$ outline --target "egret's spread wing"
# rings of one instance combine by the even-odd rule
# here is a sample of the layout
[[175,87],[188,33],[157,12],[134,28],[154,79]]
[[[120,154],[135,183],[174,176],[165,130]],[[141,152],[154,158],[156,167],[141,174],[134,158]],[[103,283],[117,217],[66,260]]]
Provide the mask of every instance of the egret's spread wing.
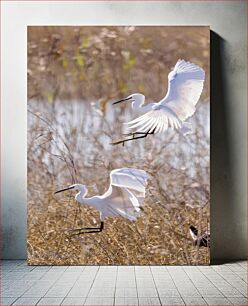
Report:
[[110,184],[119,187],[123,187],[125,188],[134,190],[145,194],[145,190],[147,183],[148,178],[147,173],[143,170],[136,169],[132,168],[122,168],[120,169],[116,169],[111,171],[110,176]]
[[183,121],[194,114],[195,110],[195,106],[199,99],[202,92],[205,77],[205,73],[203,69],[196,65],[192,63],[182,60],[178,60],[173,70],[169,73],[168,78],[168,91],[164,99],[160,103],[169,107],[177,115],[179,119]]
[[110,174],[110,186],[108,190],[104,196],[106,204],[101,212],[101,216],[103,219],[108,216],[121,216],[130,220],[130,221],[134,221],[140,214],[140,207],[143,203],[145,196],[145,191],[148,177],[145,171],[131,168],[124,168],[113,170]]
[[169,128],[170,127],[174,129],[175,128],[176,129],[181,128],[181,123],[174,112],[170,110],[167,106],[163,105],[161,105],[156,109],[152,110],[141,116],[127,123],[129,126],[129,128],[136,128],[138,133],[139,132],[152,132],[154,131],[156,133],[163,132]]

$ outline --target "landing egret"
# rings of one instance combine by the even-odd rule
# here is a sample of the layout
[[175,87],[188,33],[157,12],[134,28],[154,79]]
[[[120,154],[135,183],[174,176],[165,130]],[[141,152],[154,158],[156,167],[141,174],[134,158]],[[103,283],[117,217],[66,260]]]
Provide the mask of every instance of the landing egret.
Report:
[[196,245],[206,247],[210,247],[210,233],[208,232],[204,232],[203,234],[199,234],[197,229],[193,226],[191,225],[189,228],[190,234],[193,240],[195,246]]
[[113,105],[126,101],[132,102],[132,109],[145,112],[145,114],[127,123],[126,123],[130,129],[137,129],[133,132],[124,135],[133,137],[126,139],[112,143],[113,144],[123,144],[127,141],[135,139],[144,138],[151,134],[163,132],[169,128],[180,130],[183,135],[185,135],[191,132],[191,123],[184,121],[195,113],[196,107],[195,107],[199,99],[203,89],[205,74],[204,70],[195,64],[181,59],[179,59],[174,68],[168,75],[168,90],[166,96],[158,102],[144,105],[145,97],[143,94],[137,93],[131,95],[124,99],[114,102]]
[[80,192],[76,194],[75,198],[79,203],[95,207],[100,213],[100,218],[101,222],[100,227],[88,228],[81,228],[70,231],[79,234],[84,233],[86,229],[89,233],[96,232],[101,232],[104,227],[104,221],[106,217],[118,217],[120,216],[134,222],[140,215],[141,207],[144,200],[148,176],[145,171],[132,168],[122,168],[113,170],[110,173],[110,184],[108,190],[103,195],[86,198],[87,190],[86,186],[81,184],[75,184],[63,189],[56,191],[55,194],[68,190],[74,189]]

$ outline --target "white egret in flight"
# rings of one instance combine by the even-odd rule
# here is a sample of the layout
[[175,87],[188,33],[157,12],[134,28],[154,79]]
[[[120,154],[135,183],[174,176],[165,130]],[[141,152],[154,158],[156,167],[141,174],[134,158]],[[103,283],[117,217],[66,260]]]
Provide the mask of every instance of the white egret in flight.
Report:
[[199,99],[203,89],[205,74],[204,70],[195,64],[184,60],[179,59],[174,68],[168,75],[168,90],[166,96],[160,101],[156,103],[151,103],[144,105],[145,97],[143,94],[137,93],[131,95],[126,98],[113,103],[114,104],[120,103],[126,101],[132,102],[132,109],[146,112],[143,115],[127,123],[126,123],[130,129],[135,129],[135,131],[125,135],[133,137],[112,143],[113,144],[118,144],[122,142],[123,146],[125,142],[135,139],[144,138],[148,135],[151,134],[163,132],[169,128],[180,130],[185,135],[191,131],[190,127],[190,123],[185,121],[195,113],[196,107],[195,107]]
[[55,192],[57,193],[72,189],[79,191],[76,195],[75,198],[79,203],[91,206],[97,209],[100,213],[100,217],[101,223],[100,227],[86,228],[82,228],[71,230],[76,235],[87,232],[91,233],[103,231],[104,225],[104,221],[106,217],[122,217],[134,222],[140,215],[142,205],[145,197],[145,193],[148,177],[146,172],[142,170],[131,168],[122,168],[118,169],[112,170],[110,174],[110,185],[107,191],[103,195],[99,195],[87,198],[87,189],[85,185],[79,184],[75,184]]
[[199,234],[198,230],[193,226],[191,225],[189,228],[190,234],[193,240],[195,246],[196,245],[206,247],[210,247],[210,233],[208,232],[207,231],[201,234]]

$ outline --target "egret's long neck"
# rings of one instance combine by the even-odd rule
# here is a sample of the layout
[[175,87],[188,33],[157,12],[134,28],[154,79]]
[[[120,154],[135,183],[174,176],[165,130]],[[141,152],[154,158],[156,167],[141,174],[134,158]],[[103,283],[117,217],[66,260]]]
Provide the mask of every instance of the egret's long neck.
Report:
[[80,190],[76,195],[75,197],[76,201],[80,202],[81,203],[85,203],[85,200],[88,198],[85,198],[88,192],[87,188],[84,186],[80,186]]
[[86,196],[88,192],[87,188],[85,186],[81,186],[80,189],[80,191],[76,194],[75,198],[79,203],[89,205],[94,206],[94,202],[93,197],[86,198]]
[[151,109],[151,103],[144,105],[144,101],[141,101],[137,100],[139,101],[135,101],[132,103],[132,107],[135,111],[136,110],[144,112],[147,111]]

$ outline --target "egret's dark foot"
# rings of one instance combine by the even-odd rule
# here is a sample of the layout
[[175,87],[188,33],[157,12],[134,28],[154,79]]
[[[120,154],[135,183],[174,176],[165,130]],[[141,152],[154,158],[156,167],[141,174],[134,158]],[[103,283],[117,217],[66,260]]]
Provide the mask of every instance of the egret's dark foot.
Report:
[[100,227],[84,228],[80,228],[67,231],[68,232],[70,237],[83,234],[90,233],[98,233],[103,231],[104,227],[104,222],[101,222]]
[[123,135],[125,136],[129,136],[142,135],[154,134],[154,132],[132,132],[128,133],[124,133]]
[[[154,134],[154,129],[152,132],[148,132],[150,131],[143,133],[145,132],[137,132],[126,134],[128,136],[132,135],[133,137],[125,139],[115,142],[111,143],[113,145],[123,144],[124,147],[124,143],[130,141],[138,139],[145,138],[149,135]],[[137,134],[142,136],[136,136],[138,137],[134,136]]]

